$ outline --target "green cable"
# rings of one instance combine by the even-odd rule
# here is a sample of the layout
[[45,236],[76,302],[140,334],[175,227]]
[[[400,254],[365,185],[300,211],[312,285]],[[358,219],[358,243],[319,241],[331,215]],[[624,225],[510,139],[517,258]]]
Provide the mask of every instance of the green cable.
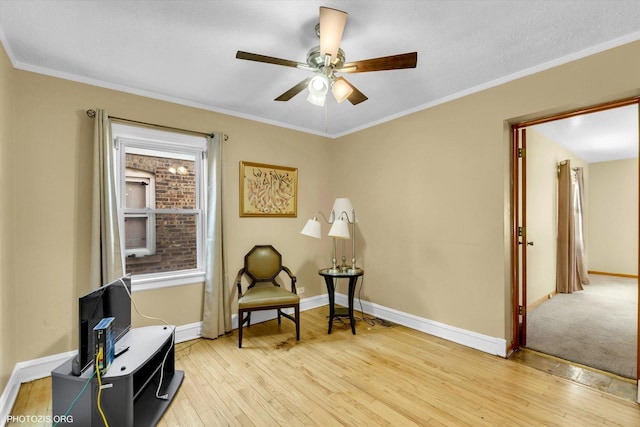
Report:
[[[71,403],[69,407],[65,413],[61,416],[61,419],[64,419],[70,412],[79,399],[86,389],[95,375],[95,370],[93,373],[88,379],[83,387]],[[57,421],[52,427],[56,427],[60,422],[61,421]]]

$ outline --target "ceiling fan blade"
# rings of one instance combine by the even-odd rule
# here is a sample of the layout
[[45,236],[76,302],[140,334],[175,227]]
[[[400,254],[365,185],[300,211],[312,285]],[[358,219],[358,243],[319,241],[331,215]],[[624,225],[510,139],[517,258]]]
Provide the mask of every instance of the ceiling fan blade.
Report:
[[335,63],[337,60],[337,56],[348,14],[342,11],[325,7],[320,7],[320,49],[321,55],[331,55],[331,62]]
[[240,51],[237,51],[236,58],[239,59],[247,60],[272,64],[286,66],[299,68],[300,66],[304,67],[308,67],[307,64],[301,63],[294,61],[272,57],[263,55]]
[[352,90],[351,94],[347,98],[352,105],[356,105],[367,100],[369,98],[361,92],[352,84],[345,79],[341,77],[340,79],[344,80],[351,88]]
[[410,52],[412,53],[407,53],[371,59],[352,62],[344,64],[345,65],[339,69],[335,71],[355,73],[360,72],[378,71],[400,69],[415,68],[417,63],[417,52]]
[[307,78],[291,88],[275,99],[275,101],[287,101],[289,100],[302,91],[307,87],[309,82],[312,78]]

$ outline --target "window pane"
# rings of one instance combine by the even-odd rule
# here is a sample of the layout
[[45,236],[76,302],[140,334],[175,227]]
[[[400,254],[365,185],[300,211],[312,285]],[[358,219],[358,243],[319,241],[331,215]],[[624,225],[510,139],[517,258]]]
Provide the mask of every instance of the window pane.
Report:
[[142,209],[147,207],[147,191],[148,183],[141,179],[136,181],[127,181],[126,186],[126,208]]
[[156,249],[154,255],[142,257],[127,257],[126,262],[126,272],[133,274],[157,273],[193,269],[197,268],[197,214],[155,214],[156,230]]
[[192,209],[196,208],[195,160],[187,160],[179,158],[157,157],[146,155],[126,153],[126,167],[150,173],[155,177],[155,208],[160,209]]
[[148,217],[125,217],[125,249],[146,249],[147,241],[147,229]]

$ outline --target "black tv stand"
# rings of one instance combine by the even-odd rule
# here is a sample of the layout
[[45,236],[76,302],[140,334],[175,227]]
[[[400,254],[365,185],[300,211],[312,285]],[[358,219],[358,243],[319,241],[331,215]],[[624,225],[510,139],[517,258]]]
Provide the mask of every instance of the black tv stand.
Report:
[[[129,330],[116,344],[116,346],[130,346],[128,350],[115,359],[108,371],[102,378],[101,407],[110,426],[154,426],[158,423],[180,387],[184,377],[184,371],[175,370],[174,326],[148,326]],[[69,413],[69,423],[62,422],[58,425],[102,426],[103,422],[97,406],[98,382],[92,366],[79,376],[74,375],[72,371],[72,358],[52,371],[52,407],[54,419],[61,418],[64,422],[64,415],[73,401],[88,381],[91,383],[81,395]],[[162,376],[162,386],[157,394],[166,399],[155,397]]]

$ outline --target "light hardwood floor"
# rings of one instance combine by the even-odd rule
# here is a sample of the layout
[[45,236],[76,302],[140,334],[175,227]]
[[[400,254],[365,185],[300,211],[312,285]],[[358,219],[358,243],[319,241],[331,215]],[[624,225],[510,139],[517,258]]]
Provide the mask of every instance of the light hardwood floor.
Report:
[[[635,403],[535,369],[517,362],[490,355],[397,325],[357,321],[357,335],[352,335],[348,324],[335,323],[331,335],[327,334],[327,306],[302,313],[300,342],[295,341],[293,323],[284,319],[280,329],[275,321],[254,325],[244,331],[243,349],[237,349],[237,333],[214,340],[201,339],[178,344],[176,348],[176,367],[185,371],[184,382],[171,406],[161,422],[160,426],[337,426],[341,425],[438,426],[538,426],[578,426],[601,425],[640,426],[640,405]],[[13,415],[51,414],[50,377],[22,385]]]

